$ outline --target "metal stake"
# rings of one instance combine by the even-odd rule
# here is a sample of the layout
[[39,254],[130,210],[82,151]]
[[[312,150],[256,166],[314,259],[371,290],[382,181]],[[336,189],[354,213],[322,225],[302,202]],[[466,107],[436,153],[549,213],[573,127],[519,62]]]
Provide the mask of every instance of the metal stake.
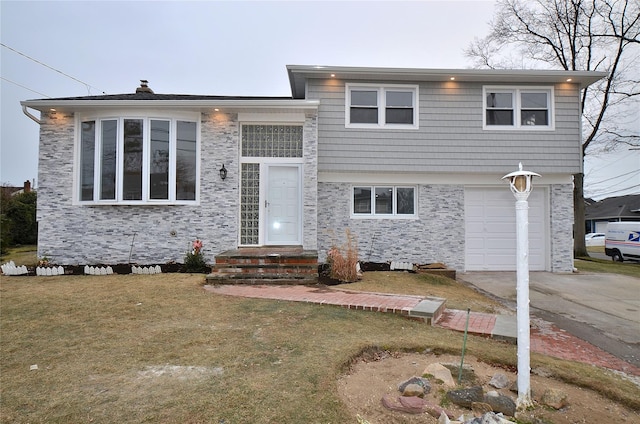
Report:
[[458,384],[462,383],[461,382],[462,372],[464,360],[465,352],[466,348],[467,336],[469,321],[470,312],[470,308],[468,308],[467,311],[467,315],[465,328],[463,342],[462,354],[460,368],[459,367]]

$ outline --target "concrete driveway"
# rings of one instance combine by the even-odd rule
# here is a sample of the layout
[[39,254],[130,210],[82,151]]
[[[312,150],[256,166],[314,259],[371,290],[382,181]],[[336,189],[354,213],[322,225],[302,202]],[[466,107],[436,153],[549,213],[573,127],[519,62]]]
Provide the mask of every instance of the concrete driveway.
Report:
[[[640,278],[612,274],[592,273],[559,274],[544,272],[530,272],[530,291],[531,315],[552,322],[572,334],[636,366],[640,366]],[[516,272],[469,272],[458,274],[459,279],[496,298],[515,310],[516,306]]]

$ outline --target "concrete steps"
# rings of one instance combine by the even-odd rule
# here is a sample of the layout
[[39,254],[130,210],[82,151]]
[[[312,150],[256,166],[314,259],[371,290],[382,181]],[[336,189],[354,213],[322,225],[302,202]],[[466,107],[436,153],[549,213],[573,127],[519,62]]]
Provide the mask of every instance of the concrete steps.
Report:
[[409,317],[420,318],[424,320],[428,324],[432,325],[439,319],[446,307],[446,299],[434,297],[427,297],[419,303],[414,308],[409,311]]

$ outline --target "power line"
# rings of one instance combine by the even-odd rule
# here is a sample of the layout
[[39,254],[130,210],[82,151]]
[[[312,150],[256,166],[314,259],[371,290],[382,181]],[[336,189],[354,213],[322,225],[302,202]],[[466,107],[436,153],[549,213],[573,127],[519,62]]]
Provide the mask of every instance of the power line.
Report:
[[[599,197],[603,195],[607,195],[608,196],[612,194],[618,193],[630,190],[636,188],[640,188],[640,184],[636,184],[625,188],[623,188],[616,190],[611,191],[607,190],[599,190],[589,196],[595,197]],[[634,193],[630,193],[628,194],[632,194]],[[597,194],[600,193],[602,194]]]
[[616,182],[611,184],[610,187],[616,186],[626,182],[634,179],[640,175],[640,170],[636,171],[627,172],[626,174],[619,175],[619,176],[600,181],[592,182],[589,183],[590,186],[596,186],[604,183],[608,181],[624,177],[625,176],[631,174],[637,174],[635,175],[631,175],[630,177],[620,181],[616,181]]
[[633,173],[640,173],[640,170],[632,170],[634,171],[627,172],[627,173],[612,177],[602,180],[592,183],[594,184],[599,184],[612,180],[620,178]]
[[84,85],[87,89],[90,95],[90,89],[93,88],[99,91],[103,94],[107,94],[102,90],[78,79],[57,69],[42,62],[30,56],[2,43],[0,43],[1,46],[6,48],[32,61],[58,73]]
[[14,81],[8,79],[4,77],[0,77],[3,80],[8,82],[25,89],[45,97],[47,98],[51,98],[52,97],[45,94],[44,94],[25,86],[18,83]]

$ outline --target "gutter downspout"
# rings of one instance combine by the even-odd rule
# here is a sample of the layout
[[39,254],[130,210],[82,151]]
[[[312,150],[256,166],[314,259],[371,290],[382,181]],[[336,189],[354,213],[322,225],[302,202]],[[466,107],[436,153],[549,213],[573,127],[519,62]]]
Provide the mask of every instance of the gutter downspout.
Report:
[[42,123],[44,122],[37,118],[27,110],[27,106],[23,104],[22,109],[24,114],[29,118],[40,125],[44,124]]

